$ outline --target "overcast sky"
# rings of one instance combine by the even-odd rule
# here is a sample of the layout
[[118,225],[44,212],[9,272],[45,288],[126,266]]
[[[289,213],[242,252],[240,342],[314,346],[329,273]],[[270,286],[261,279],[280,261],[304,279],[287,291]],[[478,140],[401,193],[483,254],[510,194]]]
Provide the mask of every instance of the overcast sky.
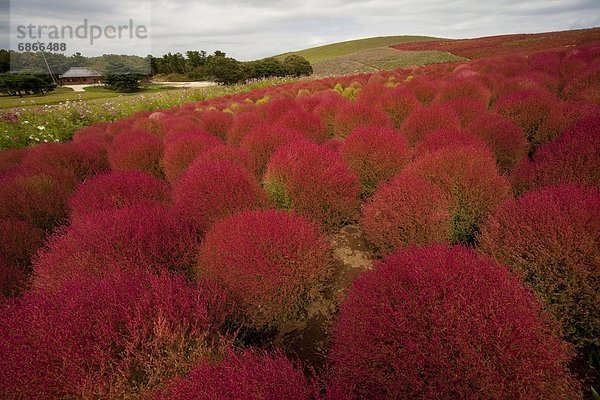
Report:
[[110,25],[128,24],[133,19],[134,27],[143,25],[149,29],[148,38],[97,39],[93,45],[89,45],[89,37],[84,40],[65,40],[68,54],[78,51],[86,55],[98,55],[104,53],[125,53],[141,55],[204,49],[210,52],[219,49],[238,59],[247,60],[339,41],[376,36],[401,35],[422,35],[452,38],[465,38],[510,33],[540,32],[600,26],[600,0],[532,0],[526,1],[502,0],[492,1],[470,0],[373,0],[369,1],[347,0],[252,0],[248,1],[226,0],[93,0],[13,0],[8,14],[9,0],[0,0],[0,5],[3,9],[0,18],[0,46],[6,48],[10,42],[13,46],[24,41],[16,37],[16,25],[81,25],[85,19],[103,29]]

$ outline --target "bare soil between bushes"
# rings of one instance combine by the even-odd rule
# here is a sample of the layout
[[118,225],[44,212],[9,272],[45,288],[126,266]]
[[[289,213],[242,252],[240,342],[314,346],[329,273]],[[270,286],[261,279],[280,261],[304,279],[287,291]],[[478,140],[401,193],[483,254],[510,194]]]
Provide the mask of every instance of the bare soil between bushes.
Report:
[[309,305],[306,318],[288,323],[275,338],[273,344],[278,347],[282,348],[291,355],[297,356],[305,366],[318,370],[323,368],[328,346],[329,329],[337,313],[338,306],[343,299],[354,278],[372,267],[374,256],[367,244],[358,225],[350,225],[343,227],[339,232],[329,235],[334,255],[334,270],[328,288],[322,296]]

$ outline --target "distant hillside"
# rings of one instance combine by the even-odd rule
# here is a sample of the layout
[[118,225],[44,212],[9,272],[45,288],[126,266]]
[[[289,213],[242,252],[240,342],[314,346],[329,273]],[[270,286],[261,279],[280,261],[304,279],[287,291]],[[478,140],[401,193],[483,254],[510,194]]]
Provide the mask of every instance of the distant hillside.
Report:
[[309,62],[314,63],[366,50],[383,47],[387,47],[400,44],[430,41],[436,41],[445,40],[439,38],[423,36],[385,36],[354,40],[330,44],[298,51],[290,52],[275,57],[281,59],[292,54],[296,54],[306,58]]
[[528,34],[517,34],[494,36],[470,39],[453,40],[431,41],[419,43],[398,43],[390,47],[403,51],[440,51],[449,52],[455,55],[472,59],[485,57],[511,55],[516,53],[523,54],[564,47],[580,45],[595,42],[600,43],[600,28]]
[[317,62],[312,64],[315,75],[320,76],[334,75],[332,76],[350,75],[362,73],[370,73],[382,70],[390,70],[412,66],[419,66],[437,63],[452,62],[465,60],[466,59],[447,52],[437,51],[399,51],[389,47],[373,48]]

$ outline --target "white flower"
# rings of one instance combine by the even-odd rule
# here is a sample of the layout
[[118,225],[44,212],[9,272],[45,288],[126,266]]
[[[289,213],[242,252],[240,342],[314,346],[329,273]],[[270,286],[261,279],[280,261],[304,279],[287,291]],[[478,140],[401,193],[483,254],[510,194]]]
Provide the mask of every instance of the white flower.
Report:
[[41,125],[36,128],[39,130],[45,130],[46,129],[45,126],[41,126]]

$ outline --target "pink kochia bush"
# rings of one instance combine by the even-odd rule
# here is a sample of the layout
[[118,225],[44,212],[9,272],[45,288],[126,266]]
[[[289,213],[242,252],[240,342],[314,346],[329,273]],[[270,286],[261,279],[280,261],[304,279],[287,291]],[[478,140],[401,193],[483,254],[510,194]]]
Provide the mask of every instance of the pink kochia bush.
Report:
[[161,162],[163,155],[164,146],[160,137],[154,134],[138,131],[122,133],[116,136],[108,148],[108,159],[112,170],[119,171],[136,171],[147,172],[157,177],[163,177],[163,172]]
[[529,286],[538,294],[546,308],[562,323],[564,335],[575,343],[599,345],[600,331],[600,316],[598,312],[600,305],[600,236],[600,191],[595,188],[587,188],[571,184],[547,187],[529,192],[517,200],[510,200],[501,205],[487,220],[483,226],[478,240],[481,250],[509,266]]
[[341,143],[340,153],[351,169],[359,175],[362,194],[367,196],[372,194],[380,182],[388,181],[400,171],[410,160],[411,153],[406,138],[397,132],[389,128],[373,127],[363,127],[355,130]]
[[68,200],[70,218],[78,218],[90,213],[121,208],[138,205],[149,205],[170,202],[170,189],[167,183],[147,173],[135,171],[117,171],[97,176],[85,181],[72,195]]
[[451,220],[450,201],[444,191],[427,180],[402,173],[388,183],[384,183],[378,187],[374,194],[363,207],[361,223],[365,237],[376,249],[380,254],[388,254],[397,248],[410,245],[427,245],[436,242],[440,243],[449,240],[451,229]]
[[403,172],[429,181],[443,190],[450,200],[451,213],[452,213],[450,238],[452,242],[471,242],[483,218],[495,207],[510,195],[510,188],[505,178],[498,173],[494,158],[489,149],[478,146],[454,146],[450,145],[435,152],[422,156],[407,166]]
[[317,296],[325,279],[329,274],[332,266],[329,246],[326,238],[318,225],[292,212],[271,210],[246,211],[219,222],[212,226],[199,248],[196,270],[197,277],[217,282],[227,289],[240,312],[242,326],[258,329],[277,327],[288,320],[297,318],[303,314],[308,303]]
[[178,134],[174,136],[166,143],[162,164],[164,170],[165,176],[169,182],[173,183],[189,166],[201,153],[211,148],[223,144],[216,136],[202,131],[192,131]]
[[512,276],[506,268],[464,247],[433,246],[428,248],[408,248],[385,259],[374,269],[354,281],[332,331],[330,398],[351,399],[518,399],[527,400],[580,398],[575,381],[569,376],[566,364],[570,357],[570,348],[556,336],[554,326],[543,316],[537,299]]
[[195,286],[181,276],[164,273],[156,275],[147,271],[118,269],[103,277],[79,277],[70,279],[57,291],[36,290],[24,294],[22,298],[8,303],[0,309],[0,371],[0,397],[4,399],[109,398],[130,398],[138,396],[177,375],[185,372],[196,363],[221,351],[225,344],[219,333],[230,310],[223,292],[212,285]]
[[266,196],[253,175],[242,167],[229,161],[217,161],[198,159],[187,170],[174,185],[173,194],[174,209],[199,231],[204,232],[215,222],[220,219],[226,218],[243,210],[261,208],[266,202]]
[[272,202],[280,208],[293,209],[302,214],[306,215],[330,228],[334,228],[357,217],[359,208],[359,196],[360,186],[358,177],[344,162],[339,154],[327,147],[317,145],[307,141],[299,141],[282,147],[272,156],[266,172],[264,182]]
[[594,116],[580,120],[561,136],[549,143],[539,147],[532,160],[523,160],[515,170],[512,177],[513,187],[518,194],[531,189],[559,183],[572,182],[593,186],[600,187],[600,117]]
[[74,220],[68,225],[56,232],[34,262],[34,286],[51,289],[56,289],[64,281],[72,277],[92,274],[96,276],[111,274],[115,268],[131,269],[136,268],[158,271],[171,270],[187,272],[194,263],[195,251],[199,239],[192,229],[181,220],[173,211],[162,205],[140,205],[119,209],[96,212]]
[[224,360],[218,363],[203,362],[197,366],[185,377],[174,379],[162,393],[155,398],[159,400],[187,400],[208,399],[231,400],[278,400],[282,399],[311,400],[318,398],[315,386],[305,377],[299,364],[292,361],[280,352],[269,353],[253,350],[247,350],[238,354],[230,352]]

